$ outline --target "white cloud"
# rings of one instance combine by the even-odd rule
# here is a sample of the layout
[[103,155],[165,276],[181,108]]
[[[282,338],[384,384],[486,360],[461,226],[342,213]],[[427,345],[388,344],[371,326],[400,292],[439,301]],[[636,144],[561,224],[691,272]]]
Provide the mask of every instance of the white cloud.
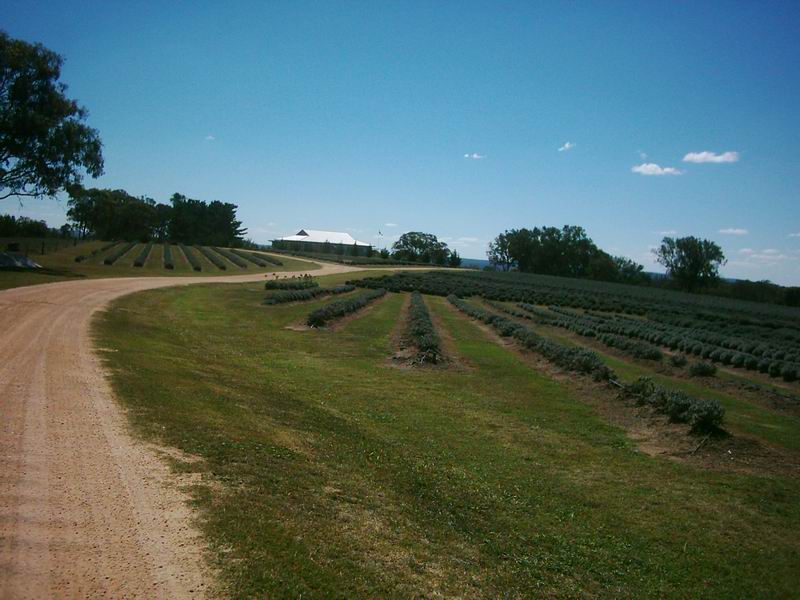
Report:
[[747,255],[755,253],[754,252],[754,250],[750,248],[743,248],[738,251],[738,252],[742,254],[747,254]]
[[668,230],[666,230],[655,232],[659,235],[666,236],[670,236],[677,235],[679,231],[672,229]]
[[776,249],[770,248],[762,250],[762,253],[766,255],[777,255],[781,253]]
[[397,225],[399,224],[388,222],[384,224],[385,227],[389,227],[391,228],[399,226]]
[[645,160],[648,158],[648,154],[646,152],[639,150],[638,153],[640,159]]
[[466,153],[468,154],[464,154],[464,158],[470,159],[474,159],[476,160],[485,158],[485,155],[482,155],[478,153]]
[[740,156],[738,152],[730,151],[718,153],[707,151],[702,152],[691,152],[686,154],[683,158],[683,162],[700,163],[729,163],[738,162]]
[[740,228],[726,228],[724,229],[719,229],[718,233],[726,235],[735,235],[739,236],[746,235],[750,232],[746,229]]
[[563,152],[568,151],[575,147],[577,145],[574,143],[572,143],[568,141],[567,142],[562,145],[562,146],[558,148],[558,152]]
[[207,141],[214,141],[216,138],[212,135],[210,134],[205,137],[206,142]]
[[797,233],[793,233],[789,234],[789,237],[792,238],[800,238],[800,232],[795,232]]
[[631,168],[632,173],[638,173],[642,175],[652,176],[675,175],[681,175],[682,171],[672,167],[662,167],[654,163],[644,163]]

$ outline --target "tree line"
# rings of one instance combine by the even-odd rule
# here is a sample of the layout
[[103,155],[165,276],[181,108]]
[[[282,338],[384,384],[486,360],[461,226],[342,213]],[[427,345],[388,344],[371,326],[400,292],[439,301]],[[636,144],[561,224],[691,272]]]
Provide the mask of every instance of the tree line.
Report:
[[561,228],[551,227],[538,227],[506,230],[490,242],[487,257],[493,268],[500,270],[510,270],[551,275],[638,284],[647,282],[649,278],[641,265],[625,257],[613,256],[600,249],[580,226],[566,225]]
[[149,197],[134,197],[125,191],[94,188],[86,189],[79,185],[70,185],[67,190],[69,196],[67,216],[74,225],[77,236],[109,240],[141,241],[172,241],[191,245],[234,246],[241,245],[246,230],[236,216],[236,205],[215,200],[207,202],[190,198],[178,193],[173,194],[168,204],[158,203]]

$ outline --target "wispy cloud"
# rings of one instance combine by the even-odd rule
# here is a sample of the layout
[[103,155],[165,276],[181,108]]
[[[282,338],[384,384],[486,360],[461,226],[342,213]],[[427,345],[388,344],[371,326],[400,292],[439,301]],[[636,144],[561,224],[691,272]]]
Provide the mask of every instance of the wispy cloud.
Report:
[[677,235],[678,231],[673,229],[654,232],[658,234],[658,235],[667,236]]
[[631,168],[632,172],[647,176],[681,175],[682,171],[672,167],[662,167],[655,163],[642,163],[644,164],[637,165]]
[[683,162],[700,163],[729,163],[738,162],[740,156],[738,152],[733,151],[729,151],[721,153],[717,153],[708,151],[703,151],[701,152],[691,152],[686,154],[683,158]]
[[205,138],[206,141],[213,141],[216,139],[214,135],[208,134]]
[[790,233],[788,237],[793,238],[800,238],[800,232],[795,232],[797,233]]
[[638,154],[640,158],[640,159],[645,160],[648,158],[648,154],[645,152],[639,149]]
[[484,155],[477,153],[466,153],[465,155],[464,153],[464,158],[477,160],[485,158],[485,155]]
[[742,228],[725,228],[718,230],[718,233],[725,235],[735,235],[739,236],[746,235],[750,232],[746,229]]
[[741,254],[745,254],[747,255],[755,253],[753,252],[755,251],[751,248],[743,248],[738,251]]
[[383,225],[386,227],[393,228],[398,226],[398,224],[389,222],[388,222]]
[[567,142],[562,145],[562,146],[558,148],[558,152],[563,152],[568,151],[575,147],[576,145],[577,144],[568,141]]

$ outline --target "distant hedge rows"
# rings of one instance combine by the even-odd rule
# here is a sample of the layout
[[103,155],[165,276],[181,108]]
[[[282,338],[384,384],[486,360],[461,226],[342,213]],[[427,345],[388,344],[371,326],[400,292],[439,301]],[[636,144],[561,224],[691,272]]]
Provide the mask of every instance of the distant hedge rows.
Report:
[[164,243],[163,263],[165,268],[169,270],[174,270],[174,263],[172,255],[172,251],[169,243]]
[[240,268],[246,269],[248,266],[247,262],[237,255],[225,249],[217,247],[214,247],[211,249],[226,258],[235,265]]
[[327,295],[333,295],[345,293],[353,291],[355,287],[351,285],[344,284],[331,287],[312,287],[304,289],[288,289],[276,290],[269,294],[263,302],[267,305],[273,305],[291,302],[299,302],[311,300],[315,298]]
[[120,258],[134,247],[137,243],[126,243],[106,257],[103,261],[105,265],[112,265]]
[[209,248],[202,246],[195,246],[196,249],[201,253],[216,267],[221,270],[227,270],[227,266],[220,258],[220,257]]
[[270,290],[296,290],[316,287],[320,284],[315,279],[309,275],[304,275],[302,276],[294,276],[289,278],[268,280],[265,284],[265,289]]
[[153,242],[148,242],[139,253],[133,264],[134,267],[143,267],[147,260],[153,247]]
[[194,271],[199,271],[203,270],[201,264],[191,248],[182,243],[179,243],[179,246],[184,255]]
[[120,243],[118,242],[111,242],[103,246],[92,251],[87,255],[83,255],[83,254],[76,256],[74,260],[79,263],[98,254],[105,252]]
[[231,252],[240,257],[255,264],[260,267],[266,267],[268,263],[255,255],[251,253],[236,249],[232,249]]
[[526,348],[542,355],[548,360],[561,367],[571,371],[589,374],[596,380],[608,380],[614,377],[613,371],[605,365],[596,353],[583,348],[563,345],[544,338],[523,325],[508,318],[470,304],[454,295],[448,295],[448,301],[463,312],[491,326],[502,336],[515,338]]
[[307,325],[314,327],[319,327],[323,326],[330,321],[345,316],[362,308],[376,299],[385,295],[386,291],[383,289],[375,289],[362,292],[354,296],[331,301],[309,314],[307,320]]
[[411,295],[411,303],[408,316],[408,333],[416,348],[415,362],[435,364],[441,362],[443,356],[439,337],[432,323],[429,312],[420,292],[414,291]]
[[688,423],[694,432],[710,432],[719,429],[723,422],[725,411],[718,401],[695,398],[681,391],[667,389],[654,383],[650,377],[641,377],[627,387],[625,391],[636,399],[637,404],[650,406],[658,412],[665,414],[674,422]]

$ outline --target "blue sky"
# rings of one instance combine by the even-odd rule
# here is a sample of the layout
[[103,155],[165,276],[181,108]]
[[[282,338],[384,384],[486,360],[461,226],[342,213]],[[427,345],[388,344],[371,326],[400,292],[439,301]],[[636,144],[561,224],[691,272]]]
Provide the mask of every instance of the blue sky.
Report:
[[[724,275],[800,285],[800,2],[302,2],[39,3],[3,1],[3,26],[11,36],[42,43],[66,57],[62,78],[90,114],[89,123],[101,131],[107,174],[88,185],[121,188],[165,202],[172,193],[235,202],[252,238],[262,242],[304,227],[349,231],[361,240],[387,243],[406,230],[432,231],[466,257],[483,258],[487,242],[508,227],[581,224],[601,247],[654,268],[649,251],[665,235],[697,235],[718,241],[728,256]],[[5,200],[0,210],[64,222],[64,202]]]

